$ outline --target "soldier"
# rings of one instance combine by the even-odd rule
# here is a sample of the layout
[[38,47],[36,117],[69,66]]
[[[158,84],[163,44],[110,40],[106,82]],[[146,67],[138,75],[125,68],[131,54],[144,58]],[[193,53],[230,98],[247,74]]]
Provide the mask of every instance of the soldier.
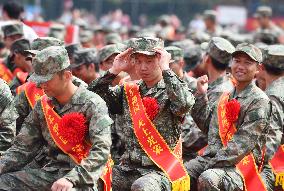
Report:
[[23,38],[23,26],[22,24],[17,22],[15,22],[2,26],[2,30],[4,35],[4,42],[6,47],[10,49],[10,48],[12,44],[15,40]]
[[[174,150],[181,133],[181,121],[184,116],[190,109],[194,101],[194,97],[190,92],[186,84],[177,77],[169,68],[170,54],[163,49],[163,40],[155,38],[138,38],[129,40],[129,48],[116,57],[112,67],[102,76],[89,85],[89,89],[99,94],[107,103],[110,113],[123,115],[124,121],[121,128],[125,145],[125,151],[121,159],[121,163],[113,167],[113,190],[130,190],[134,191],[147,190],[171,190],[171,184],[164,172],[158,167],[153,163],[158,161],[158,165],[173,164],[170,168],[173,169],[179,166],[183,166],[182,162],[172,161],[165,161],[169,157],[181,155],[172,154],[165,156],[161,162],[159,159],[160,154],[165,154],[161,150],[165,151],[169,149]],[[113,90],[110,86],[112,82],[120,72],[129,67],[134,62],[137,75],[140,75],[142,80],[137,83],[131,84],[127,83],[123,86],[116,86]],[[189,183],[185,171],[177,172],[173,170],[181,180],[184,180],[184,189],[177,187],[183,183],[178,180],[172,185],[173,189],[185,191],[189,189]],[[143,136],[148,136],[149,143],[143,141]],[[165,141],[155,139],[152,137],[157,135]],[[141,117],[140,120],[135,120],[136,117]],[[154,133],[152,126],[157,130]],[[169,145],[163,148],[163,144]],[[145,108],[145,110],[140,110],[139,108]],[[166,170],[167,174],[172,174]],[[152,123],[144,124],[151,121]],[[144,101],[142,105],[142,97]],[[139,124],[134,123],[140,121]],[[172,178],[171,182],[175,182]],[[137,106],[136,97],[138,102]],[[139,116],[135,115],[139,113]]]
[[103,48],[98,51],[98,58],[99,62],[100,70],[105,71],[109,70],[112,67],[114,59],[121,51],[119,50],[117,45],[115,44],[111,44],[113,45],[107,45],[103,47]]
[[[2,28],[4,35],[4,42],[6,47],[10,50],[13,43],[15,41],[22,38],[23,36],[23,27],[21,23],[12,23],[14,24],[10,24],[2,26]],[[12,56],[8,55],[6,58],[0,61],[0,78],[4,79],[8,84],[11,83],[11,82],[16,75],[18,71],[16,68],[15,64],[12,62],[13,58]]]
[[[190,160],[196,157],[197,155],[197,151],[198,151],[207,145],[207,138],[196,125],[191,116],[190,113],[187,113],[183,122],[182,127],[183,150],[183,159],[185,162]],[[165,48],[165,50],[171,54],[171,58],[170,67],[172,71],[184,81],[192,92],[195,92],[197,83],[196,79],[187,75],[183,70],[184,66],[183,51],[179,48],[174,46],[170,46]]]
[[66,32],[65,30],[65,26],[61,24],[52,24],[49,29],[48,35],[49,37],[53,37],[58,39],[62,41],[64,41]]
[[[232,53],[233,59],[231,67],[233,76],[237,82],[235,87],[229,87],[223,90],[221,97],[218,91],[218,103],[211,103],[207,96],[208,80],[207,76],[203,76],[198,79],[197,85],[198,97],[196,103],[193,108],[192,113],[195,119],[211,110],[211,117],[207,117],[203,131],[208,131],[208,145],[203,156],[199,156],[195,159],[191,160],[186,166],[192,180],[192,189],[196,189],[196,184],[198,179],[198,190],[202,191],[213,190],[235,190],[243,190],[244,186],[249,190],[264,190],[261,180],[257,174],[262,169],[263,159],[262,150],[264,146],[269,114],[269,100],[265,93],[255,86],[253,80],[255,75],[258,71],[259,64],[262,60],[262,55],[260,50],[256,47],[250,44],[245,43],[237,46],[236,50]],[[253,169],[250,176],[254,176],[254,180],[250,177],[244,176],[244,170],[247,168]],[[253,188],[247,186],[253,184]],[[216,95],[216,92],[211,93]],[[251,180],[255,182],[248,182]],[[243,182],[246,182],[245,186]],[[199,112],[199,114],[194,113]]]
[[283,36],[284,34],[282,29],[274,24],[271,20],[272,15],[272,11],[271,7],[265,6],[259,6],[254,16],[257,20],[260,26],[255,32],[254,39],[256,40],[259,34],[260,33],[264,32],[272,34],[274,34],[275,37],[276,35],[278,39],[282,44],[283,42]]
[[0,92],[1,90],[0,99],[0,129],[1,127],[0,136],[0,156],[11,146],[15,136],[16,132],[16,122],[17,116],[18,116],[14,106],[13,97],[8,86],[4,80],[0,79]]
[[218,25],[217,20],[217,12],[213,10],[205,10],[203,14],[205,26],[206,27],[205,32],[211,36],[212,37],[220,36],[222,32],[222,30],[221,26]]
[[22,21],[22,13],[25,11],[23,6],[17,1],[16,1],[10,0],[12,1],[7,1],[2,7],[2,19],[8,22],[12,22],[16,21],[21,23],[22,25],[23,23],[23,30],[24,38],[29,40],[31,44],[31,42],[38,37],[34,30],[23,22]]
[[65,46],[65,48],[67,51],[70,62],[70,64],[71,66],[74,62],[74,56],[75,52],[76,52],[82,48],[80,44],[78,43],[73,43],[75,44],[70,44]]
[[[0,164],[0,186],[1,190],[13,190],[17,189],[26,190],[50,190],[54,191],[63,190],[96,190],[96,183],[102,172],[108,158],[111,143],[110,132],[110,126],[112,122],[108,115],[105,103],[99,96],[89,91],[82,86],[77,87],[72,82],[72,73],[68,70],[69,62],[67,52],[62,46],[53,46],[40,51],[35,57],[33,61],[35,72],[29,79],[42,87],[46,94],[36,104],[34,109],[26,119],[23,125],[20,133],[15,140],[13,146],[1,157]],[[23,166],[32,160],[41,148],[46,148],[44,152],[44,156],[37,168],[28,168],[22,169]]]
[[16,95],[16,89],[21,85],[25,83],[27,79],[29,74],[33,71],[32,62],[31,64],[32,58],[32,57],[31,53],[30,53],[25,50],[30,50],[30,45],[29,40],[25,39],[19,39],[14,42],[11,47],[10,54],[10,61],[14,64],[17,69],[14,71],[18,70],[18,71],[12,81],[9,85],[11,91],[14,96]]
[[[17,96],[15,98],[15,106],[19,116],[17,119],[17,134],[19,133],[23,123],[25,119],[29,114],[32,110],[36,102],[35,98],[39,99],[44,93],[39,86],[38,88],[35,83],[29,82],[28,82],[20,86],[16,89]],[[58,39],[51,37],[40,37],[36,39],[35,39],[31,45],[31,50],[26,50],[26,52],[28,52],[34,55],[35,55],[42,50],[48,47],[53,46],[63,46],[64,42]],[[77,86],[81,86],[79,85],[84,84],[87,86],[82,80],[80,80],[73,76],[73,83]]]
[[106,34],[105,41],[106,45],[121,43],[122,42],[122,38],[121,38],[120,34],[116,33],[111,33],[107,35]]
[[[276,175],[279,173],[283,172],[283,168],[284,166],[283,162],[275,165],[275,158],[281,159],[278,161],[283,161],[283,153],[281,156],[281,147],[283,147],[284,142],[284,138],[283,134],[284,130],[284,95],[282,89],[284,86],[284,45],[272,45],[267,48],[264,55],[264,59],[261,66],[260,75],[262,75],[265,80],[266,84],[266,88],[265,92],[269,97],[271,101],[272,105],[272,109],[270,125],[271,129],[267,137],[267,141],[266,160],[269,161],[273,168],[273,172],[269,165],[265,166],[262,174],[266,183],[269,187],[269,190],[274,190],[274,177],[273,173]],[[282,169],[279,172],[278,169]],[[273,156],[277,156],[274,158]]]
[[[209,77],[209,84],[207,93],[208,99],[208,104],[211,106],[216,105],[216,103],[223,92],[224,91],[233,87],[233,84],[229,75],[226,75],[226,69],[228,66],[231,58],[231,54],[235,49],[232,44],[228,41],[222,38],[218,37],[213,37],[211,41],[207,44],[202,45],[206,52],[203,57],[202,61],[205,66],[206,71]],[[211,110],[205,110],[199,111],[200,108],[196,106],[192,112],[192,116],[194,120],[197,125],[203,132],[203,134],[208,135],[208,131],[205,127],[209,124],[211,115]],[[197,96],[196,104],[202,103],[204,99],[203,95],[201,96]]]
[[82,47],[87,48],[93,48],[95,47],[93,43],[93,37],[94,39],[93,35],[94,36],[92,31],[90,30],[83,30],[85,31],[81,31],[79,35],[80,42],[82,46]]
[[98,77],[99,68],[98,67],[95,63],[96,55],[96,49],[92,48],[87,48],[89,49],[82,49],[76,52],[74,56],[74,63],[72,64],[71,65],[72,72],[75,76],[79,78],[88,84],[89,84]]

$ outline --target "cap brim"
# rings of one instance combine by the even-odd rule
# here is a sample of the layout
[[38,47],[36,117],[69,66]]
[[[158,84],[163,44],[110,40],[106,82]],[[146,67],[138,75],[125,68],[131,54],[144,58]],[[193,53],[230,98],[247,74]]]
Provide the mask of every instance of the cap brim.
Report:
[[262,16],[258,13],[256,13],[252,16],[255,18],[260,18]]
[[84,64],[85,63],[76,63],[69,65],[69,68],[72,69],[78,68],[80,66]]
[[142,54],[151,56],[156,54],[158,52],[152,51],[135,51],[131,54]]
[[260,62],[248,53],[244,51],[239,50],[237,51],[236,51],[232,53],[232,57],[233,57],[237,54],[239,53],[243,53],[247,55],[253,60],[257,62]]
[[30,53],[35,55],[41,51],[35,50],[24,50],[24,52]]
[[206,51],[208,48],[209,43],[207,42],[203,42],[203,44],[202,42],[200,46],[203,51]]
[[38,75],[35,73],[34,73],[28,78],[28,82],[29,81],[36,83],[38,85],[46,82],[52,79],[52,78],[54,74],[50,74],[45,76]]

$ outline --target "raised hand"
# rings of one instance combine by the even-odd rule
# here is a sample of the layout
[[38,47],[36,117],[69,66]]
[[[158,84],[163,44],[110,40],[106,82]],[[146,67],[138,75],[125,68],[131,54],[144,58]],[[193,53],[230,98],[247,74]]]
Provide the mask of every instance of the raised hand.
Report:
[[132,52],[132,48],[128,48],[128,49],[117,55],[114,60],[112,68],[109,69],[109,73],[110,72],[114,74],[118,74],[122,71],[123,71],[128,68],[129,68],[129,65],[132,65],[130,56]]
[[197,90],[199,94],[203,94],[207,93],[208,87],[208,76],[206,75],[204,75],[200,77],[197,79]]
[[169,69],[169,65],[171,58],[171,54],[169,53],[164,49],[156,48],[157,49],[153,49],[159,54],[159,65],[161,69],[161,70],[165,70]]

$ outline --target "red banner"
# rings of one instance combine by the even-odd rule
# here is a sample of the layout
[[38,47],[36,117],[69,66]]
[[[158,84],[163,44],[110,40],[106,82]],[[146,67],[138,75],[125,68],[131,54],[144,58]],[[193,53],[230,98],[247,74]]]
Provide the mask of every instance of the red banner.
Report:
[[[32,28],[33,28],[36,33],[41,37],[44,37],[48,35],[49,29],[52,24],[52,22],[41,22],[25,21],[25,25],[26,24]],[[73,25],[69,25],[64,29],[66,29],[65,42],[66,44],[70,44],[73,43],[78,42],[78,34],[79,30],[78,26]]]

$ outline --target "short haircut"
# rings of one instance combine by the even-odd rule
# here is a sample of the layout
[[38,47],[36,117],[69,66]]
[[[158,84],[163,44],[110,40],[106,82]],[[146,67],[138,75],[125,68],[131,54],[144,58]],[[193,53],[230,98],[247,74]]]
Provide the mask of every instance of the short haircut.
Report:
[[268,74],[277,76],[282,75],[284,74],[284,69],[280,69],[272,66],[271,65],[263,64],[265,69],[266,70]]
[[211,56],[209,54],[209,56],[211,59],[212,64],[215,69],[219,71],[223,71],[226,70],[229,64],[227,63],[228,64],[224,64],[220,62]]
[[19,3],[15,1],[11,0],[7,2],[3,5],[3,11],[5,11],[10,18],[15,19],[20,19],[21,14],[24,10],[23,6]]

